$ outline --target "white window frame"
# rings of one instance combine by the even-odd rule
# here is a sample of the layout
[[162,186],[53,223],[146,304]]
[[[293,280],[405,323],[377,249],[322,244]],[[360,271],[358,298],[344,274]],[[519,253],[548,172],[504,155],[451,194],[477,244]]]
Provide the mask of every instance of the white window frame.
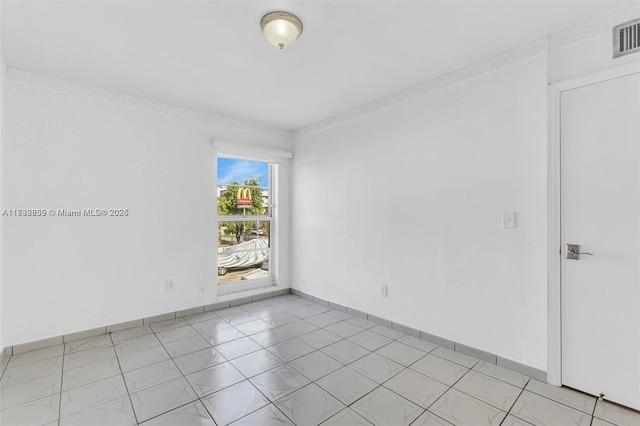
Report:
[[[270,221],[270,229],[269,278],[260,278],[221,285],[219,284],[217,275],[215,280],[218,295],[220,296],[277,285],[279,274],[279,249],[280,241],[278,232],[279,228],[278,224],[277,203],[279,194],[278,181],[278,165],[289,161],[294,155],[290,152],[245,144],[235,143],[218,140],[211,140],[214,156],[214,169],[215,189],[218,185],[217,178],[217,162],[219,157],[255,161],[269,163],[269,214],[265,216],[222,216],[217,214],[216,207],[216,226],[221,221]],[[216,255],[215,262],[215,270],[217,274],[218,268]]]

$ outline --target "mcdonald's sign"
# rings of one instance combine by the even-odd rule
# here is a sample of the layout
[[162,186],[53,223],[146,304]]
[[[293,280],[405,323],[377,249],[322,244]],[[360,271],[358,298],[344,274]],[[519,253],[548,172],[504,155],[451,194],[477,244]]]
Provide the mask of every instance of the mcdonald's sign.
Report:
[[243,209],[247,209],[252,207],[252,197],[251,192],[249,188],[241,188],[238,190],[237,197],[237,207]]

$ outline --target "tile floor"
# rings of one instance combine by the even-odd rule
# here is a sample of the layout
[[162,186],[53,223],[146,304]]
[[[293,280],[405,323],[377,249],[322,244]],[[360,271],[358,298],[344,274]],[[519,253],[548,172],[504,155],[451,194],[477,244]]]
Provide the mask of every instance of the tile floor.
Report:
[[553,387],[508,370],[503,369],[293,295],[288,295],[240,306],[157,323],[12,356],[0,369],[0,425],[145,425],[369,425],[592,425],[640,425],[640,415],[570,390]]

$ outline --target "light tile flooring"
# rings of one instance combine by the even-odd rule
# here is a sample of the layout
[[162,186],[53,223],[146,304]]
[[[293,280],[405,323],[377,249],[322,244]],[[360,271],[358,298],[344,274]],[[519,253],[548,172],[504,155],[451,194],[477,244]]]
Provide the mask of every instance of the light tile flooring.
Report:
[[0,425],[174,425],[382,425],[593,425],[640,425],[640,415],[570,390],[550,386],[511,371],[503,369],[293,295],[288,295],[240,306],[157,323],[13,356],[4,364],[0,384]]

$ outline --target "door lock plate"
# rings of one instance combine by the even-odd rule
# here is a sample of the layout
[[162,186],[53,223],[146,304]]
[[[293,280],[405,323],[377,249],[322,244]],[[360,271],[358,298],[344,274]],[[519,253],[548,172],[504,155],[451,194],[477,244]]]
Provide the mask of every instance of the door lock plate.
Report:
[[567,259],[578,260],[580,259],[580,255],[584,255],[593,256],[593,254],[591,253],[584,252],[580,252],[580,245],[574,244],[566,244],[565,249],[565,258]]
[[566,259],[579,260],[580,256],[580,245],[574,244],[566,244],[565,249],[565,257]]

